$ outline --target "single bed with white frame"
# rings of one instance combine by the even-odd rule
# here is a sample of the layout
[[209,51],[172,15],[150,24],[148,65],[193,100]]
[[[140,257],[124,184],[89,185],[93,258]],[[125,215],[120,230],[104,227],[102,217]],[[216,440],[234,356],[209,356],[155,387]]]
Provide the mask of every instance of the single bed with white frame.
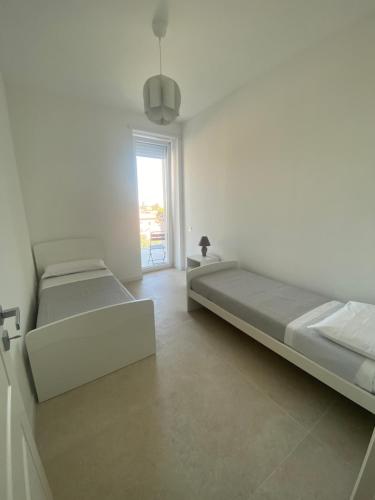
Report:
[[72,271],[56,276],[41,278],[48,266],[64,263],[69,263],[91,259],[103,259],[104,253],[101,243],[93,238],[75,238],[40,243],[34,246],[34,255],[40,284],[39,289],[39,298],[44,297],[39,305],[43,310],[44,321],[40,321],[38,314],[38,327],[26,334],[26,345],[38,399],[41,402],[121,368],[155,353],[155,334],[154,305],[151,299],[136,300],[104,264],[101,269],[74,273]]
[[[234,261],[222,261],[187,271],[187,307],[189,311],[204,306],[248,335],[335,390],[371,412],[375,415],[375,394],[352,382],[318,363],[285,343],[283,339],[278,339],[235,314],[230,312],[207,294],[199,293],[193,289],[194,280],[216,274],[222,274],[222,271],[240,270],[238,262]],[[372,386],[374,386],[375,376],[374,366],[375,362],[366,362],[366,369],[369,365],[372,371],[367,378],[372,378]],[[336,345],[337,352],[354,357],[358,355]],[[309,314],[305,314],[290,323],[290,327],[297,323]],[[298,337],[298,327],[295,332],[291,329],[292,336]],[[340,303],[330,301],[327,305],[334,305]],[[322,339],[330,347],[335,345]],[[242,296],[246,295],[246,290],[242,290]],[[304,290],[295,288],[302,294]],[[288,335],[288,329],[286,325],[286,335]],[[326,307],[323,303],[321,307]],[[299,327],[304,326],[300,323]]]

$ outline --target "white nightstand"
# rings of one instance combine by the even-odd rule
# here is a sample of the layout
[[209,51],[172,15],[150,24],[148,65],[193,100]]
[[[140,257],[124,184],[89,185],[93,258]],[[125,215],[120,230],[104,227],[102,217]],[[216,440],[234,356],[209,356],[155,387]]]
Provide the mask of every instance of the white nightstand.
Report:
[[196,255],[187,256],[187,270],[198,267],[217,262],[221,261],[221,257],[211,254],[209,254],[204,257],[200,254],[196,254]]

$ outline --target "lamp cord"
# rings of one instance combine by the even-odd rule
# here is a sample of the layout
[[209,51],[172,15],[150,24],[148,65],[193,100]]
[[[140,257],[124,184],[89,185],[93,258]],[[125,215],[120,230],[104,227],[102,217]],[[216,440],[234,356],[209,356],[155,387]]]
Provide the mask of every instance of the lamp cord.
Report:
[[160,71],[160,75],[162,75],[162,60],[161,43],[161,37],[158,38],[159,42],[159,55]]

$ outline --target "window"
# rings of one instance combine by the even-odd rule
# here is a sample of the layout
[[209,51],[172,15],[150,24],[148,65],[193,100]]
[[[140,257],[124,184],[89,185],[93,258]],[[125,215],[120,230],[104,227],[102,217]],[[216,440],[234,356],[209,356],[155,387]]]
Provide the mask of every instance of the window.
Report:
[[140,246],[142,269],[144,271],[166,267],[173,266],[172,232],[171,225],[171,169],[170,165],[171,153],[171,145],[169,141],[159,140],[149,137],[143,137],[135,136],[135,148],[137,167],[139,213],[140,227]]

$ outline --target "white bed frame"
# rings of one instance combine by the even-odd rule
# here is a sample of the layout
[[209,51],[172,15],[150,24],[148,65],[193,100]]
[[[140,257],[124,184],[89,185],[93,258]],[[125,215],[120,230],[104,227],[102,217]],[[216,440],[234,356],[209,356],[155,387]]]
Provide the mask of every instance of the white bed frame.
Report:
[[[154,307],[152,299],[142,299],[105,307],[76,315],[46,325],[28,332],[25,340],[39,402],[41,402],[121,368],[155,353],[155,334]],[[93,258],[101,258],[105,260],[101,242],[92,238],[78,238],[39,243],[34,246],[34,256],[39,279],[47,265],[73,260]]]
[[211,273],[216,271],[238,267],[238,262],[234,261],[224,261],[216,263],[210,264],[187,271],[187,307],[189,312],[203,306],[210,310],[262,344],[324,383],[374,414],[375,414],[375,395],[368,392],[326,369],[290,347],[282,343],[227,311],[201,295],[192,290],[190,285],[193,278]]

